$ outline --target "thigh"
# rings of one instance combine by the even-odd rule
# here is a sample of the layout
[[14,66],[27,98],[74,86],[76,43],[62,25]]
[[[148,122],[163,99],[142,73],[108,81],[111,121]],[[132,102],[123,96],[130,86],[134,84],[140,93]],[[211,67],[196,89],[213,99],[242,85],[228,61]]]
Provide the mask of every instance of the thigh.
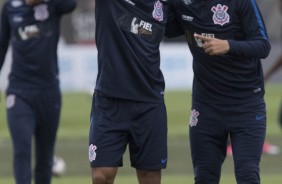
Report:
[[89,159],[91,167],[117,167],[122,166],[122,157],[126,149],[128,141],[128,117],[130,113],[124,115],[126,111],[123,104],[122,104],[121,100],[109,98],[104,96],[99,95],[95,92],[93,96],[92,108],[91,112],[90,121],[89,144]]
[[195,179],[196,183],[198,182],[203,183],[207,182],[212,183],[218,183],[219,181],[221,171],[221,167],[226,155],[227,140],[228,134],[225,128],[225,123],[222,118],[222,108],[218,105],[214,105],[197,102],[193,101],[191,114],[190,117],[190,122],[189,135],[190,139],[191,153],[195,174]]
[[134,168],[141,170],[158,170],[166,168],[167,162],[167,117],[165,104],[152,104],[150,103],[134,102],[130,108],[133,109],[133,115],[132,119],[130,123],[130,130],[129,145],[131,164]]
[[258,165],[260,161],[260,159],[262,152],[262,148],[264,143],[266,131],[266,111],[264,102],[263,102],[252,105],[248,105],[243,107],[237,107],[244,110],[244,112],[240,111],[240,113],[236,113],[230,116],[230,136],[232,144],[234,160],[236,165],[251,163]]
[[41,90],[36,94],[35,99],[34,106],[36,110],[36,129],[35,136],[37,144],[38,145],[46,145],[47,148],[49,144],[50,145],[53,145],[56,138],[57,131],[59,124],[61,105],[61,96],[60,92],[58,88],[54,88],[49,89]]
[[35,96],[35,100],[34,105],[36,109],[36,121],[35,136],[36,154],[38,159],[37,162],[39,165],[43,163],[48,163],[49,167],[51,162],[52,163],[55,146],[56,137],[59,124],[60,113],[61,105],[61,96],[60,92],[57,88],[51,89],[39,90]]
[[13,93],[7,93],[6,100],[7,116],[10,133],[14,144],[14,147],[17,151],[18,149],[23,150],[28,149],[28,151],[31,147],[31,142],[32,136],[34,132],[35,127],[35,123],[34,112],[26,98],[20,96]]
[[233,125],[230,125],[230,136],[232,144],[233,155],[235,167],[235,171],[237,183],[247,183],[246,181],[250,181],[248,183],[260,183],[259,168],[265,136],[266,130],[266,113],[265,106],[264,102],[253,105],[249,105],[245,107],[240,106],[239,109],[244,109],[244,111],[236,114],[231,115],[229,121]]

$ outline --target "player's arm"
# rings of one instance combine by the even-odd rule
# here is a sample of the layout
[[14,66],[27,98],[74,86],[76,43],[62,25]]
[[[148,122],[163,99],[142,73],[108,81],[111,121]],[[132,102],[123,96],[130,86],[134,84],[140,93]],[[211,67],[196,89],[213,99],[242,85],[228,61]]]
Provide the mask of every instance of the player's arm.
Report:
[[71,12],[75,9],[77,5],[77,1],[75,0],[57,0],[55,1],[56,5],[56,9],[59,14],[66,14]]
[[267,34],[263,19],[261,15],[260,11],[255,1],[249,0],[237,0],[237,6],[236,6],[238,14],[240,18],[242,29],[245,32],[246,40],[239,41],[235,40],[228,40],[229,46],[230,48],[229,53],[233,55],[238,55],[246,57],[255,58],[266,58],[269,54],[271,47],[269,43]]
[[166,25],[166,29],[165,36],[169,38],[177,37],[185,34],[184,33],[184,32],[181,27],[180,23],[177,19],[176,15],[172,8],[172,6],[169,10],[168,16],[168,20]]
[[1,14],[0,25],[0,72],[3,65],[8,48],[10,39],[10,27],[8,15],[7,10],[7,3],[5,3],[2,8]]

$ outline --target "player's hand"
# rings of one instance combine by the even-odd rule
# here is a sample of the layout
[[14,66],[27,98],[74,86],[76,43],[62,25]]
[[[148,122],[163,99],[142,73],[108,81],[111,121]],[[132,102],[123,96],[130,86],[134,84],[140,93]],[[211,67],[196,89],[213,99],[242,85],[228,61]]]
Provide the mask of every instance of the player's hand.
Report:
[[203,41],[203,46],[202,46],[205,52],[210,55],[222,55],[228,53],[230,49],[229,44],[227,40],[223,40],[215,38],[211,38],[206,36],[203,36],[198,34],[194,34],[194,37]]
[[35,5],[40,3],[44,0],[25,0],[26,4],[29,5]]

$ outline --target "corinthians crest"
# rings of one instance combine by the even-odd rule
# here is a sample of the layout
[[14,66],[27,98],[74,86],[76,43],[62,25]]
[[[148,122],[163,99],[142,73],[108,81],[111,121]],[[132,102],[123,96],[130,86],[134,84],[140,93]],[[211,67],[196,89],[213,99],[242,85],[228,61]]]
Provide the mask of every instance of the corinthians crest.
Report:
[[41,4],[39,5],[34,7],[34,14],[35,20],[39,21],[43,21],[49,18],[48,6],[45,4]]
[[89,146],[89,161],[91,162],[95,160],[96,158],[96,152],[97,146],[92,144]]
[[212,12],[214,13],[213,18],[214,24],[218,24],[222,26],[223,25],[227,23],[229,23],[230,16],[229,15],[227,12],[228,8],[226,5],[217,4],[217,6],[213,6],[211,9]]
[[200,113],[195,109],[194,108],[191,112],[190,117],[190,126],[192,127],[197,125],[198,123],[198,117]]
[[154,5],[154,9],[152,15],[155,19],[159,21],[163,21],[163,4],[158,0]]

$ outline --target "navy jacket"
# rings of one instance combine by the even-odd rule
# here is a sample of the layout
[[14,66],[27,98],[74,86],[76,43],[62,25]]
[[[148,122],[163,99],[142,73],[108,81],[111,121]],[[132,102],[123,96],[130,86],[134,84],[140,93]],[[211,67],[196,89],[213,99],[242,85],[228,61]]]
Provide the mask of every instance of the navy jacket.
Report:
[[[264,86],[262,65],[260,59],[267,57],[270,51],[270,47],[263,19],[255,0],[174,0],[173,10],[178,21],[181,24],[182,30],[185,33],[190,50],[193,56],[193,69],[194,73],[193,90],[193,99],[206,103],[227,104],[238,104],[255,102],[264,97]],[[221,39],[228,40],[230,47],[229,53],[219,56],[211,56],[205,53],[202,47],[203,42],[194,38],[194,33],[216,38]]]
[[10,42],[12,49],[12,65],[11,72],[9,76],[9,88],[44,88],[58,85],[57,46],[58,40],[59,39],[60,21],[62,15],[71,12],[76,6],[76,0],[45,0],[41,4],[34,6],[25,5],[24,0],[6,0],[2,9],[0,29],[0,70],[3,64],[8,47]]

